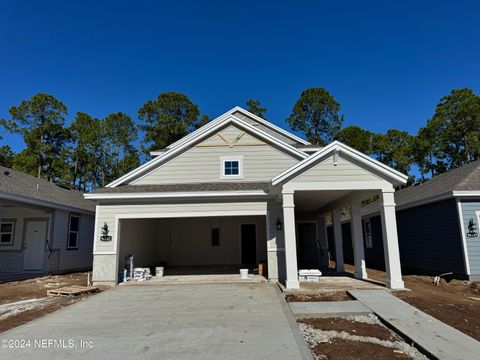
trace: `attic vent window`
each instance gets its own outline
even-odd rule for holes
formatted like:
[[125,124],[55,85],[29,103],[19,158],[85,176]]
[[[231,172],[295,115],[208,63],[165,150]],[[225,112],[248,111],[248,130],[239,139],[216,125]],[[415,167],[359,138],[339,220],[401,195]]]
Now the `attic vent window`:
[[224,157],[226,158],[221,158],[221,178],[240,178],[243,176],[243,172],[242,165],[243,162],[241,157],[235,158],[228,158]]

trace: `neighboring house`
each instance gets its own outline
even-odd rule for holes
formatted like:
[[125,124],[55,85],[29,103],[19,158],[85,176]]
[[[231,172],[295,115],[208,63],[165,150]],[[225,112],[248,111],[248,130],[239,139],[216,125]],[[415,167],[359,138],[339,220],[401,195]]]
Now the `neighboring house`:
[[66,189],[47,181],[0,166],[0,280],[12,279],[50,273],[59,273],[91,269],[92,265],[92,253],[95,203],[84,199],[80,191]]
[[[200,267],[229,266],[251,266],[263,262],[267,263],[269,280],[284,280],[288,288],[299,288],[298,269],[325,267],[329,248],[326,241],[324,214],[334,209],[334,224],[339,224],[339,209],[346,204],[353,204],[356,277],[366,278],[360,210],[361,201],[378,194],[383,200],[382,216],[385,232],[385,246],[388,258],[387,287],[403,288],[400,269],[393,198],[394,186],[406,183],[406,176],[371,158],[339,142],[320,148],[240,108],[236,107],[164,149],[152,153],[153,159],[109,184],[104,188],[85,195],[86,199],[95,200],[97,204],[94,244],[93,281],[97,284],[116,285],[119,272],[124,268],[126,256],[133,253],[135,266],[152,266],[166,264],[167,268],[184,267]],[[342,255],[338,253],[337,271],[343,271]],[[341,233],[339,226],[335,226],[336,233]]]
[[[456,277],[473,280],[480,280],[480,240],[478,226],[480,219],[480,160],[474,162],[435,177],[419,185],[407,187],[394,193],[397,212],[397,222],[402,269],[416,274],[438,274],[452,271]],[[383,250],[381,223],[378,214],[378,203],[372,203],[363,208],[366,243],[365,251],[367,263],[383,266],[384,262],[381,254]],[[346,241],[346,248],[351,247]]]

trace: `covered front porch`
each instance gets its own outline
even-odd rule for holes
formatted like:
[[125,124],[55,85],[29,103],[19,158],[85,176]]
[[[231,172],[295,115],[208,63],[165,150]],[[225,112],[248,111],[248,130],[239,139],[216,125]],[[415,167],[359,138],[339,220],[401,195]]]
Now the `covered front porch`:
[[[397,232],[394,196],[394,187],[406,182],[406,177],[392,169],[340,143],[333,143],[315,155],[273,179],[273,189],[277,194],[282,206],[285,268],[285,285],[287,289],[300,289],[298,273],[299,269],[312,268],[319,268],[326,272],[330,258],[329,254],[335,254],[335,271],[343,274],[345,270],[342,237],[342,216],[348,215],[351,222],[351,232],[354,262],[354,278],[367,281],[368,277],[366,267],[364,234],[361,215],[362,202],[378,197],[381,201],[381,216],[386,273],[385,286],[391,289],[404,289],[401,271]],[[333,226],[334,240],[333,249],[329,247],[327,236],[327,225],[331,222]]]

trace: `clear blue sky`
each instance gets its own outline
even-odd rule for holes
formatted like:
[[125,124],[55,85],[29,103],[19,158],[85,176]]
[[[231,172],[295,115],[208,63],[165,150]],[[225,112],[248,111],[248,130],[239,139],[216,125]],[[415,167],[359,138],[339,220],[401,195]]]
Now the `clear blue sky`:
[[[376,131],[398,128],[414,133],[432,114],[439,99],[453,88],[470,87],[480,94],[480,3],[475,1],[388,1],[166,1],[22,1],[1,0],[0,8],[0,117],[7,117],[9,107],[40,92],[53,94],[68,106],[70,121],[79,110],[99,118],[120,110],[136,118],[137,109],[146,101],[165,91],[185,92],[199,106],[202,112],[214,117],[250,98],[258,98],[268,109],[267,118],[286,129],[285,120],[302,90],[311,87],[326,87],[342,106],[346,125],[355,124]],[[23,146],[17,137],[7,136],[0,142],[8,143],[17,151]]]

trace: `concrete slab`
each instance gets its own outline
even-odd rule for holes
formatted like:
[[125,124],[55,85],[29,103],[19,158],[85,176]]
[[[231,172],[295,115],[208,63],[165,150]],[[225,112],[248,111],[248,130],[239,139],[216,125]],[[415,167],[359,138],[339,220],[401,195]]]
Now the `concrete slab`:
[[121,286],[140,285],[176,284],[189,284],[193,285],[198,284],[211,284],[234,283],[259,283],[266,282],[266,279],[262,276],[253,274],[249,274],[247,279],[241,279],[239,274],[203,274],[201,275],[170,275],[161,277],[153,276],[150,280],[142,281],[128,281],[120,284]]
[[399,332],[410,339],[421,348],[436,358],[453,360],[454,359],[470,360],[479,358],[480,350],[480,343],[474,339],[453,328],[399,299],[385,291],[371,290],[353,290],[348,293],[371,309],[375,314],[394,328]]
[[91,297],[52,314],[1,334],[0,339],[13,340],[12,349],[0,348],[0,357],[11,360],[22,359],[48,360],[63,359],[141,359],[312,359],[311,354],[278,288],[272,284],[209,284],[197,285],[120,286]]
[[291,294],[299,294],[310,295],[343,291],[343,292],[354,289],[384,289],[384,284],[370,280],[361,280],[346,276],[322,276],[318,282],[300,282],[300,289],[287,289],[281,285],[282,290],[286,295]]
[[369,308],[365,306],[359,301],[351,300],[353,301],[334,301],[312,302],[290,302],[289,304],[294,317],[298,319],[307,318],[324,318],[345,316],[352,315],[362,315],[371,314],[372,312]]

